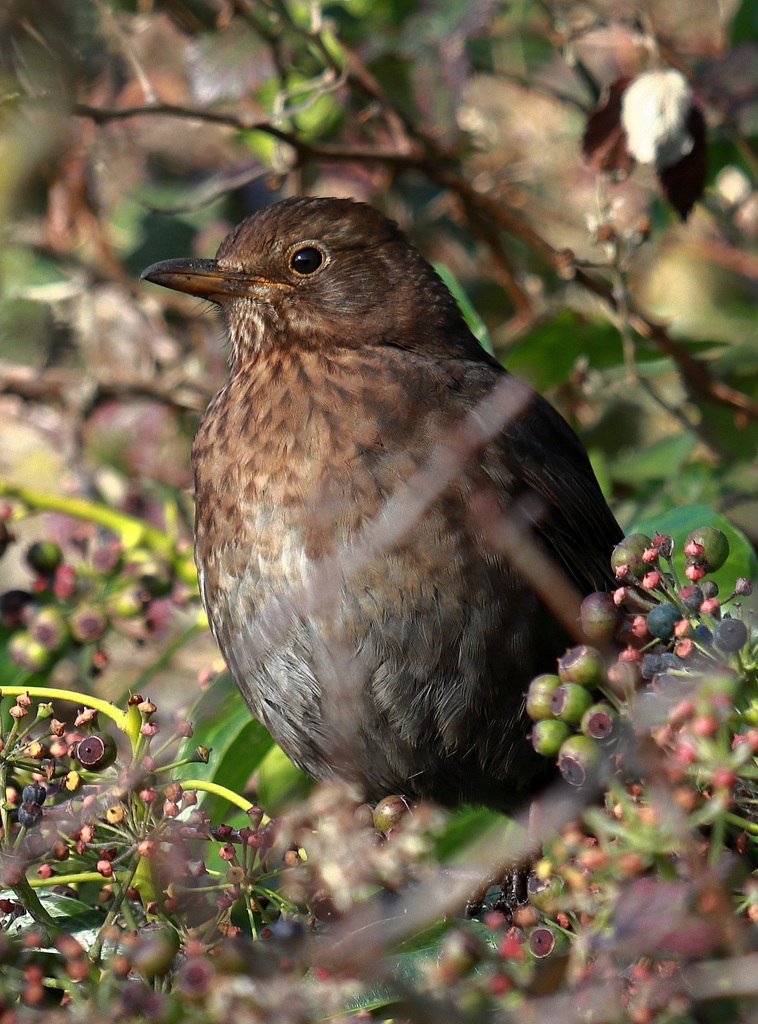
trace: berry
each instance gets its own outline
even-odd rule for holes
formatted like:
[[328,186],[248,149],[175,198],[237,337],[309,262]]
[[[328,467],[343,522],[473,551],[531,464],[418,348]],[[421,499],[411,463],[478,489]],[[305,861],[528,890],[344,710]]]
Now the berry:
[[539,910],[546,913],[554,913],[556,898],[560,895],[564,887],[563,879],[556,873],[551,873],[548,877],[543,879],[536,871],[531,871],[527,881],[527,897],[530,903]]
[[679,610],[673,605],[667,602],[662,602],[651,609],[647,616],[647,624],[649,632],[654,636],[660,639],[667,640],[673,635],[675,625],[682,618]]
[[95,642],[104,632],[107,624],[104,614],[95,608],[83,606],[76,609],[71,617],[71,628],[74,638],[81,643]]
[[528,947],[533,956],[539,959],[546,957],[552,952],[555,945],[555,933],[549,928],[545,926],[540,926],[532,930],[528,937]]
[[119,618],[130,618],[140,615],[150,602],[150,594],[143,586],[132,586],[113,596],[108,603],[108,609],[111,614]]
[[4,626],[13,629],[24,624],[27,618],[27,610],[34,600],[33,595],[25,590],[13,589],[0,594],[0,620]]
[[536,752],[547,757],[553,757],[557,755],[561,746],[568,738],[571,732],[570,726],[566,722],[555,719],[545,719],[535,722],[531,732],[531,742]]
[[551,698],[550,707],[554,716],[571,724],[577,724],[592,702],[592,697],[590,692],[582,686],[575,683],[565,683],[555,689]]
[[37,612],[30,621],[29,630],[32,637],[49,651],[54,652],[60,651],[67,643],[69,639],[69,630],[63,614],[56,607],[48,606]]
[[585,712],[581,719],[580,726],[582,733],[594,740],[603,740],[608,738],[613,732],[616,722],[616,714],[608,705],[597,703],[590,706]]
[[392,795],[382,799],[376,806],[373,817],[374,826],[377,831],[385,833],[393,829],[397,829],[402,820],[409,811],[409,807],[404,798],[398,795]]
[[714,626],[713,637],[714,643],[722,650],[728,653],[739,651],[744,647],[748,639],[748,632],[747,628],[742,620],[726,617]]
[[573,683],[591,689],[601,685],[604,679],[605,669],[605,662],[599,651],[586,645],[581,645],[568,650],[558,661],[558,674],[562,683]]
[[706,526],[695,529],[688,535],[685,545],[685,552],[689,561],[700,566],[708,572],[716,571],[723,566],[729,554],[729,543],[724,533],[715,527]]
[[620,570],[622,566],[627,566],[629,572],[640,580],[648,570],[648,564],[643,559],[644,552],[652,546],[652,540],[643,534],[635,533],[627,536],[618,544],[614,547],[611,557],[611,566],[614,571]]
[[29,547],[26,553],[26,561],[33,570],[40,575],[51,576],[63,561],[62,551],[56,543],[49,541],[36,542]]
[[148,593],[152,597],[164,597],[171,593],[174,583],[171,567],[166,563],[156,559],[152,559],[139,564],[139,583]]
[[560,680],[556,674],[544,674],[533,679],[529,686],[526,697],[526,711],[530,718],[535,721],[555,717],[551,708],[551,699],[555,691],[560,685]]
[[704,599],[704,595],[702,589],[698,586],[690,584],[681,588],[678,595],[684,606],[691,612],[697,612]]
[[76,760],[85,768],[91,771],[101,771],[108,767],[115,761],[117,754],[117,749],[115,741],[109,734],[102,734],[94,733],[85,737],[76,744],[73,755]]
[[588,773],[597,761],[599,753],[599,749],[595,741],[587,736],[580,734],[569,736],[560,747],[558,758],[558,767],[565,780],[575,786],[581,786],[585,781]]
[[41,805],[44,803],[47,793],[46,787],[37,782],[25,785],[22,792],[22,801],[25,803],[35,803]]
[[20,825],[25,828],[31,828],[39,821],[42,816],[43,812],[41,805],[35,802],[26,802],[19,807],[18,814],[18,820]]
[[665,670],[665,663],[662,656],[658,654],[648,653],[642,657],[641,672],[643,679],[649,680]]
[[35,639],[26,631],[20,631],[13,635],[8,644],[8,652],[11,658],[21,667],[31,672],[44,672],[50,665],[52,661],[52,653]]
[[618,625],[619,613],[611,594],[603,592],[594,592],[583,599],[581,606],[580,615],[583,632],[590,640],[600,641],[612,638]]

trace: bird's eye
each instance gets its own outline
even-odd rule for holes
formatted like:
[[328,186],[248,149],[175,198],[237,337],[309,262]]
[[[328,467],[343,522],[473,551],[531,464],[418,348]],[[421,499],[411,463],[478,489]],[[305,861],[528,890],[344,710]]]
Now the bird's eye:
[[290,261],[290,265],[293,271],[299,275],[304,276],[308,276],[314,274],[322,266],[324,259],[323,253],[318,249],[312,246],[306,246],[295,251],[292,255]]

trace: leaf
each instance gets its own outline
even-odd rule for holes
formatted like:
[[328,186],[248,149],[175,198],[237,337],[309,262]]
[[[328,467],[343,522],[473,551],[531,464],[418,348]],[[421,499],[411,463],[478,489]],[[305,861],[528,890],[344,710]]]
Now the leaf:
[[645,485],[654,480],[665,479],[675,472],[686,462],[698,442],[693,434],[683,433],[665,439],[640,451],[636,451],[627,457],[618,459],[612,469],[614,479],[623,482],[626,486]]
[[484,349],[493,356],[494,351],[488,328],[471,302],[466,293],[452,272],[443,264],[435,263],[434,268],[457,302],[462,312],[467,325]]
[[736,577],[744,577],[754,580],[758,579],[758,559],[747,537],[721,514],[704,505],[688,505],[637,521],[630,532],[641,532],[651,536],[656,531],[672,535],[675,543],[675,562],[681,581],[685,581],[682,549],[687,536],[693,529],[703,526],[713,526],[723,531],[729,541],[730,553],[725,565],[718,571],[707,576],[718,584],[721,595],[726,598],[732,591]]
[[[189,764],[176,770],[176,778],[201,778],[241,793],[253,772],[258,768],[275,743],[264,726],[252,717],[229,672],[224,672],[217,677],[197,702],[191,714],[194,734],[183,743],[179,757],[189,757],[197,745],[212,749],[208,764]],[[229,806],[227,802],[217,797],[200,793],[203,810],[215,822],[220,821]]]

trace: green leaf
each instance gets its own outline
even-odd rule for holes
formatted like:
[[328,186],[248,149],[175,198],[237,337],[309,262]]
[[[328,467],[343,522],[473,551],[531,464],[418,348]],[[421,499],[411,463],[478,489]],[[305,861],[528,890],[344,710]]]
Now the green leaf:
[[671,535],[675,543],[675,564],[681,580],[685,581],[682,549],[686,538],[693,529],[703,526],[713,526],[723,531],[729,541],[730,553],[725,565],[717,572],[710,574],[708,578],[717,582],[722,597],[727,597],[733,590],[735,579],[742,576],[754,580],[758,579],[758,560],[750,542],[744,533],[730,523],[724,516],[705,505],[688,505],[637,521],[629,532],[642,532],[652,537],[655,531]]
[[619,458],[612,467],[613,478],[628,486],[645,485],[654,480],[665,479],[685,464],[697,444],[695,434],[681,433],[665,439],[644,449]]
[[[241,793],[253,772],[257,770],[273,746],[273,741],[263,725],[252,717],[229,672],[225,672],[217,677],[197,702],[190,716],[194,731],[193,736],[183,743],[179,757],[187,757],[199,745],[213,750],[208,764],[189,764],[176,770],[177,779],[192,777],[207,780]],[[227,802],[211,795],[200,793],[199,798],[205,811],[214,823],[220,821],[229,806]]]
[[485,350],[493,356],[494,351],[488,329],[486,325],[469,299],[466,293],[452,272],[443,264],[435,263],[434,268],[455,299],[460,308],[468,327]]

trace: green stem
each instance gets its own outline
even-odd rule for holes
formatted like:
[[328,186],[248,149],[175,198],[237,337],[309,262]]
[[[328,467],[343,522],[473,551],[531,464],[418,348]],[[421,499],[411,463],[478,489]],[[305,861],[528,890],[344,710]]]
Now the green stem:
[[125,712],[117,708],[111,703],[104,700],[74,691],[58,688],[35,686],[4,686],[2,690],[3,694],[15,696],[27,693],[31,696],[63,700],[75,703],[79,703],[92,708],[112,719],[119,729],[123,731],[126,718]]
[[89,958],[93,964],[97,964],[100,958],[104,941],[117,917],[124,901],[128,890],[131,885],[141,860],[140,854],[135,851],[126,872],[118,879],[119,884],[114,893],[114,897],[107,915],[89,952]]
[[27,879],[28,883],[33,889],[49,887],[53,885],[75,885],[79,883],[94,881],[105,881],[104,877],[98,872],[94,871],[72,873],[65,875],[60,875],[56,874],[46,879],[39,878]]
[[202,780],[192,779],[182,779],[181,782],[183,789],[198,789],[221,797],[236,805],[244,811],[247,811],[255,805],[236,793],[220,785]]
[[58,924],[45,908],[33,888],[30,880],[24,877],[18,884],[12,887],[20,901],[32,918],[48,930],[50,941],[54,940],[62,934],[62,930]]

